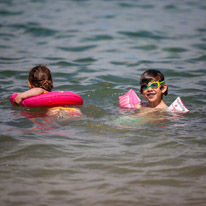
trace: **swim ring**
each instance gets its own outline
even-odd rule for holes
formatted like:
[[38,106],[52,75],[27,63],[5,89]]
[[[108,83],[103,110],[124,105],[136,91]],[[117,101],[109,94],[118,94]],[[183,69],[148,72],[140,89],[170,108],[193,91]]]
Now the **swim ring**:
[[[83,103],[83,99],[77,94],[73,92],[69,91],[55,91],[46,93],[36,96],[27,98],[22,101],[20,105],[27,107],[49,107],[69,105],[82,105]],[[13,105],[17,105],[14,102],[15,96],[16,98],[17,93],[15,93],[10,96],[10,100]]]

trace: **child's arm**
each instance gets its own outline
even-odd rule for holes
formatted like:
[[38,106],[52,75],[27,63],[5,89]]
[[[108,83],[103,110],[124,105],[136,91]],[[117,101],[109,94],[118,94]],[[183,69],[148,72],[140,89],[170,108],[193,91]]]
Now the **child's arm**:
[[15,103],[19,104],[21,103],[23,99],[33,96],[36,96],[41,94],[45,91],[41,88],[33,88],[31,89],[26,91],[22,93],[18,93],[15,99],[14,100]]

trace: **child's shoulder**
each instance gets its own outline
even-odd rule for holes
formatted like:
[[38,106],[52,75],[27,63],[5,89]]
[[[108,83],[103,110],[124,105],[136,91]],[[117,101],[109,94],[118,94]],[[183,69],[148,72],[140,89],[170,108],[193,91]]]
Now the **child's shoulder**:
[[149,107],[149,106],[148,102],[141,102],[141,107]]

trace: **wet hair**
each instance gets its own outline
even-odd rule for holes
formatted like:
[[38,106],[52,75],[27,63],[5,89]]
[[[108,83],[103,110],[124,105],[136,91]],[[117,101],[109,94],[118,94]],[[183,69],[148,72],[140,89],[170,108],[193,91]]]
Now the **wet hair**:
[[[160,81],[158,82],[164,81],[164,75],[158,70],[152,69],[150,69],[146,71],[141,75],[140,80],[140,93],[144,92],[143,91],[143,87],[147,85],[149,82],[156,81]],[[164,95],[167,95],[168,93],[168,88],[164,93]],[[160,88],[161,90],[163,87],[163,85],[161,85]]]
[[30,70],[29,77],[28,79],[31,85],[35,86],[33,87],[38,87],[50,92],[51,91],[53,87],[53,83],[51,73],[49,69],[44,65],[38,65],[36,66]]

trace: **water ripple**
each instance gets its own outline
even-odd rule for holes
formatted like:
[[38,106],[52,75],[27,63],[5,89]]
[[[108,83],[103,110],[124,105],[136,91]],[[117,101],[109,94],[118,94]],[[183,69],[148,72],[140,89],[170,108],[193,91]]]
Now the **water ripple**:
[[86,51],[92,49],[96,47],[96,45],[90,45],[86,46],[82,46],[76,47],[78,46],[74,47],[59,47],[57,48],[64,51],[75,52],[79,52]]
[[52,36],[58,32],[59,31],[43,27],[28,27],[30,28],[26,28],[25,33],[28,33],[32,35],[33,36],[37,37],[41,37]]
[[0,16],[14,16],[23,14],[23,12],[19,11],[20,12],[16,12],[7,10],[0,10]]
[[145,30],[146,31],[142,30],[144,31],[132,32],[120,31],[119,34],[126,35],[124,36],[135,38],[142,38],[157,39],[171,39],[167,36],[166,36],[154,34],[154,32],[147,31]]
[[88,38],[84,38],[83,41],[93,41],[91,42],[96,41],[112,40],[115,38],[110,35],[105,35],[101,34],[103,35],[97,35],[93,37]]
[[200,62],[204,61],[202,62],[206,61],[206,55],[202,55],[196,58],[189,59],[188,62],[192,62],[190,63],[196,62]]
[[187,49],[178,47],[175,47],[171,48],[165,48],[162,50],[170,52],[177,53],[187,52],[189,50]]

